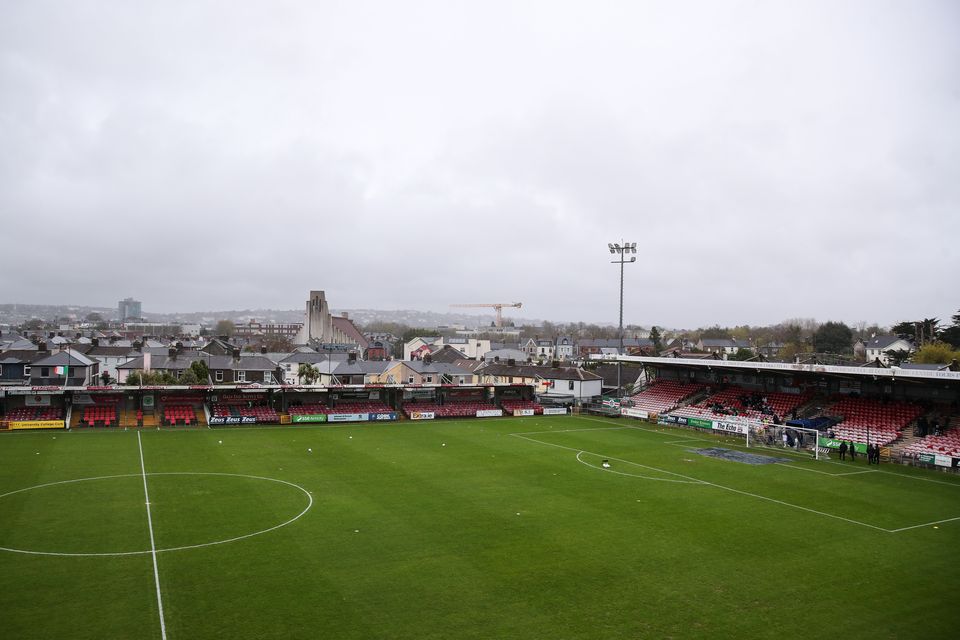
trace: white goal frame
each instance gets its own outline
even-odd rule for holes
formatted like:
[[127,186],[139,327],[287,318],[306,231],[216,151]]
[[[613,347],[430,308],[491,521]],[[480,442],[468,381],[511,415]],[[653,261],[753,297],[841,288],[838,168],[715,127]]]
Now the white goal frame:
[[[828,457],[826,453],[822,453],[819,444],[820,432],[815,429],[785,425],[765,424],[750,424],[746,431],[746,444],[748,448],[762,448],[774,450],[791,450],[797,453],[809,452],[815,460]],[[792,446],[784,443],[783,433],[788,433],[788,441],[792,441]]]

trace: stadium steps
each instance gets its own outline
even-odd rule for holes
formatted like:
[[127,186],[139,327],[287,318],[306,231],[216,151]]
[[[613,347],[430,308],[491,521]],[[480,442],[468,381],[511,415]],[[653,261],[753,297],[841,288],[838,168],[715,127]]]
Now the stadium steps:
[[203,407],[195,407],[194,412],[196,420],[195,424],[198,425],[205,426],[209,423],[207,421],[206,413]]
[[143,416],[143,427],[157,427],[158,424],[156,415],[153,413],[147,413],[145,412]]
[[889,446],[893,452],[900,453],[904,448],[913,443],[923,439],[913,433],[913,426],[911,425],[904,430],[900,438],[899,438],[889,445]]
[[82,411],[71,411],[70,417],[68,421],[68,427],[71,429],[81,426],[80,422],[82,418]]
[[119,426],[122,428],[132,428],[137,427],[136,410],[128,409],[123,409],[119,419]]

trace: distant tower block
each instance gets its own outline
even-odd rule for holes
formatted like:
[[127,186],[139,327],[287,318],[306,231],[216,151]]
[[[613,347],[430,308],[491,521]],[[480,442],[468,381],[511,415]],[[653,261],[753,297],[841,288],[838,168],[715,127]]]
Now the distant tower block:
[[324,343],[333,342],[333,324],[328,304],[326,300],[324,291],[310,291],[310,298],[306,303],[306,314],[304,323],[294,342],[298,344],[307,344],[313,341]]

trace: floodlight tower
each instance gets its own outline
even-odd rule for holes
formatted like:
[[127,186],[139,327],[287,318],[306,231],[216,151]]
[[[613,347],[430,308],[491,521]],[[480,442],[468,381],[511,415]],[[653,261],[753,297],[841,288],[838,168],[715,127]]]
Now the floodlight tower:
[[[621,243],[608,243],[610,254],[618,255],[618,259],[611,261],[611,264],[620,264],[620,286],[619,309],[619,351],[618,355],[622,356],[624,348],[623,319],[624,275],[624,265],[628,263],[634,263],[636,260],[636,256],[632,255],[627,259],[628,254],[636,254],[636,242],[630,243],[621,241]],[[618,398],[622,398],[623,392],[621,377],[622,363],[618,357]]]

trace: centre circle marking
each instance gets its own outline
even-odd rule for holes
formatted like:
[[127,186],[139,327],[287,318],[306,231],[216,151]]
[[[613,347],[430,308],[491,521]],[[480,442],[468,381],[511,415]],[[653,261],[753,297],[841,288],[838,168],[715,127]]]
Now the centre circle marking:
[[[226,539],[197,544],[157,549],[156,553],[180,551],[230,543],[268,533],[291,524],[307,513],[313,505],[313,495],[301,486],[288,481],[267,477],[242,474],[207,472],[158,472],[142,474],[136,473],[74,479],[41,484],[0,494],[0,499],[16,494],[52,486],[107,479],[150,476],[211,476],[243,478],[273,482],[289,486],[302,492],[308,499],[307,506],[295,516],[274,526],[250,533]],[[74,553],[30,550],[0,546],[0,551],[34,555],[70,557],[107,557],[145,555],[154,553],[152,549],[124,552],[78,552]]]

